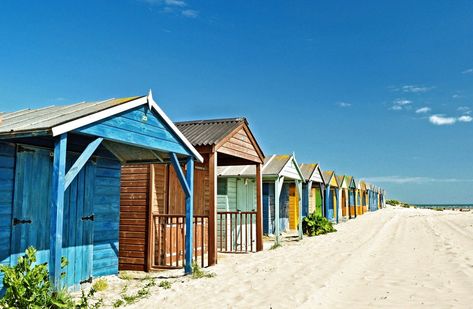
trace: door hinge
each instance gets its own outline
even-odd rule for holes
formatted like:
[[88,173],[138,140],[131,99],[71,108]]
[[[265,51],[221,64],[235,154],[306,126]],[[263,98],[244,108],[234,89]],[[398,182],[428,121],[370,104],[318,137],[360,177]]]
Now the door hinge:
[[82,219],[81,217],[82,221],[88,221],[86,220],[93,221],[94,221],[95,217],[94,214],[90,214],[92,215],[82,217]]
[[17,218],[14,218],[13,221],[13,225],[24,224],[30,224],[33,222],[30,220],[21,220]]

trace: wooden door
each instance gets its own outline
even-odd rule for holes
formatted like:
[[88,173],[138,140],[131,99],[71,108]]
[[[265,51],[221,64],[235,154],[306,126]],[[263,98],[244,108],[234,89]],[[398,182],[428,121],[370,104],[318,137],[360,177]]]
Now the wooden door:
[[[14,208],[13,206],[13,222],[11,243],[12,253],[11,265],[16,264],[19,256],[23,255],[27,247],[32,246],[38,250],[37,257],[37,263],[49,263],[50,235],[50,198],[53,156],[50,150],[27,146],[18,146],[16,158]],[[92,275],[93,255],[93,191],[95,175],[95,165],[89,161],[81,171],[65,193],[64,210],[63,243],[62,256],[68,259],[68,265],[65,270],[66,274],[65,280],[68,286],[77,286],[80,282],[90,279]],[[68,166],[72,165],[72,161],[68,160]]]

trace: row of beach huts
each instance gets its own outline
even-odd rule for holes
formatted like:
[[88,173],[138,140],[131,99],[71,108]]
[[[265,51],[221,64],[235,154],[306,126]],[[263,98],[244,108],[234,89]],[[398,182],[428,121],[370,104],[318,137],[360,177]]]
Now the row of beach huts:
[[[149,271],[170,268],[183,268],[189,274],[193,262],[204,268],[217,263],[218,253],[249,253],[263,250],[263,234],[278,241],[285,236],[302,238],[302,218],[314,212],[336,223],[352,219],[385,206],[384,190],[353,177],[324,170],[316,163],[298,163],[294,154],[264,155],[245,118],[234,118],[173,123],[155,102],[150,94],[143,96],[24,110],[0,114],[0,263],[14,265],[27,247],[34,246],[38,251],[38,263],[47,262],[54,285],[78,289],[80,284],[101,276],[117,274],[119,270]],[[61,269],[62,256],[69,262],[65,269]]]

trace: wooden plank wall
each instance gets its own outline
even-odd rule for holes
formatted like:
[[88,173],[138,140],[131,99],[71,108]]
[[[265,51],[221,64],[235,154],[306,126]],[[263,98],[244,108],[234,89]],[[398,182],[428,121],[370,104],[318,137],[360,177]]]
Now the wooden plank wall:
[[[138,270],[145,271],[147,249],[146,251],[146,237],[148,229],[147,225],[149,198],[148,200],[149,176],[149,170],[152,165],[128,165],[122,167],[121,193],[120,200],[120,249],[119,268],[122,270]],[[158,196],[153,197],[158,199]]]
[[93,207],[95,216],[94,227],[93,254],[93,277],[117,274],[119,267],[119,234],[120,212],[120,190],[121,168],[120,161],[102,158],[98,158],[96,164],[95,186],[93,194],[93,199],[94,203]]
[[261,161],[256,150],[244,128],[242,128],[222,145],[222,146],[218,148],[218,152],[223,153],[237,157],[249,160],[255,162],[261,162]]
[[[15,148],[12,144],[0,143],[0,263],[8,265],[10,262],[10,241],[11,233],[12,209],[14,185],[15,154]],[[3,273],[0,273],[0,291],[2,290],[3,280]]]

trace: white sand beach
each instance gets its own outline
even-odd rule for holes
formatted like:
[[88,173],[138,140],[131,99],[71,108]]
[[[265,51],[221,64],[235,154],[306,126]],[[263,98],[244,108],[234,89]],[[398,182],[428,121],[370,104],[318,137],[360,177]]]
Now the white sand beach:
[[[301,241],[284,243],[283,247],[250,255],[224,255],[220,257],[218,266],[206,269],[217,274],[214,278],[191,279],[186,277],[169,279],[172,283],[171,289],[154,287],[150,297],[135,304],[131,308],[308,308],[355,308],[378,307],[405,308],[423,307],[428,308],[471,308],[473,303],[473,212],[441,211],[389,207],[379,211],[366,214],[348,222],[337,225],[338,232],[323,236],[307,238]],[[165,272],[158,275],[175,274],[177,272]]]

